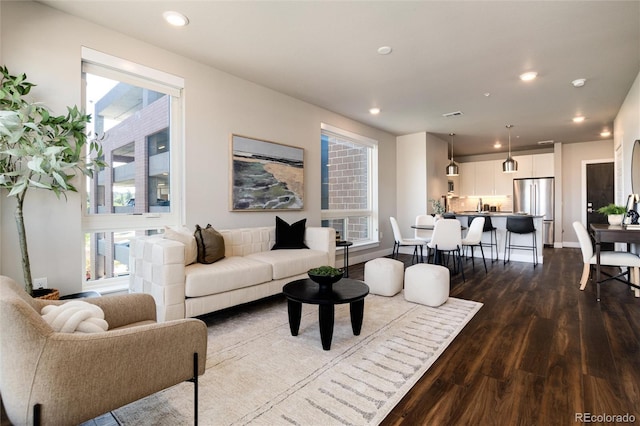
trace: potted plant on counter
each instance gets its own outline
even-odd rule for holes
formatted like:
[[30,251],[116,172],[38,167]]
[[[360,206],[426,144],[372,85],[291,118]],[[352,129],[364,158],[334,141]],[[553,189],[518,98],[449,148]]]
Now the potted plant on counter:
[[429,201],[434,211],[435,217],[436,219],[440,219],[445,212],[445,208],[439,200],[434,199],[430,199]]
[[10,74],[6,67],[2,65],[0,79],[0,188],[8,189],[8,197],[16,197],[15,217],[21,254],[25,288],[27,293],[33,294],[33,289],[23,210],[25,197],[29,189],[41,189],[53,191],[57,197],[65,196],[68,191],[78,192],[72,181],[77,174],[92,176],[94,166],[106,166],[102,160],[89,160],[89,153],[101,158],[102,150],[99,139],[88,139],[86,132],[86,124],[90,122],[91,116],[80,112],[77,107],[67,108],[67,115],[53,116],[44,105],[30,101],[25,98],[29,93],[34,84],[27,81],[25,74],[15,76]]
[[617,205],[613,204],[615,203],[611,203],[606,206],[601,207],[596,211],[602,214],[607,215],[608,221],[610,225],[621,225],[623,219],[626,212],[626,207]]

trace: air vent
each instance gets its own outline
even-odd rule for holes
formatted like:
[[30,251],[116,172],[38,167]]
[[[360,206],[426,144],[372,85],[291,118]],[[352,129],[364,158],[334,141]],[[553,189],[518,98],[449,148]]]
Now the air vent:
[[553,140],[546,140],[542,141],[538,141],[537,143],[540,145],[549,145],[554,144],[555,141]]
[[450,117],[461,116],[464,114],[460,111],[454,111],[456,112],[447,113],[443,114],[443,117]]

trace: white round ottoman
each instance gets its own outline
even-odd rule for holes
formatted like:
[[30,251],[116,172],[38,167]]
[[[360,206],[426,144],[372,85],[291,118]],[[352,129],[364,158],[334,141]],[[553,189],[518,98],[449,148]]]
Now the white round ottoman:
[[370,293],[385,296],[394,296],[402,290],[404,271],[404,264],[397,260],[386,258],[376,258],[365,263],[364,280],[369,287]]
[[404,296],[407,301],[418,303],[434,307],[442,305],[449,298],[450,280],[450,274],[449,269],[443,266],[430,264],[416,264],[407,268],[405,272],[405,281]]

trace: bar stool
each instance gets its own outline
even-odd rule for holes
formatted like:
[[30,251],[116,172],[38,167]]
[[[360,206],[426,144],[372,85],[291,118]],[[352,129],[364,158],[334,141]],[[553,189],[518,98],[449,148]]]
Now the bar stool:
[[[517,217],[513,217],[508,217],[506,224],[507,231],[505,241],[505,251],[503,264],[506,264],[510,259],[511,249],[525,250],[533,250],[534,268],[538,265],[536,230],[533,221],[533,217],[529,216]],[[513,233],[521,235],[532,234],[533,246],[511,244],[511,238]]]
[[[483,230],[483,233],[490,232],[490,242],[481,242],[482,247],[490,247],[492,263],[498,261],[498,254],[497,233],[497,229],[492,224],[491,217],[488,215],[481,216],[468,216],[468,226],[470,226],[472,221],[476,217],[484,217],[485,219]],[[494,259],[493,255],[493,247],[495,246],[496,255]]]

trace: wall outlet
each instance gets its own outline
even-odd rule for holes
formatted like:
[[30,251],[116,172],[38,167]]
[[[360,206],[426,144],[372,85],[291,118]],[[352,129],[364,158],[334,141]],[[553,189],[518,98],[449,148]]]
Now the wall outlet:
[[33,281],[33,288],[38,289],[46,289],[48,288],[48,284],[47,277],[42,277],[40,278],[35,278]]

